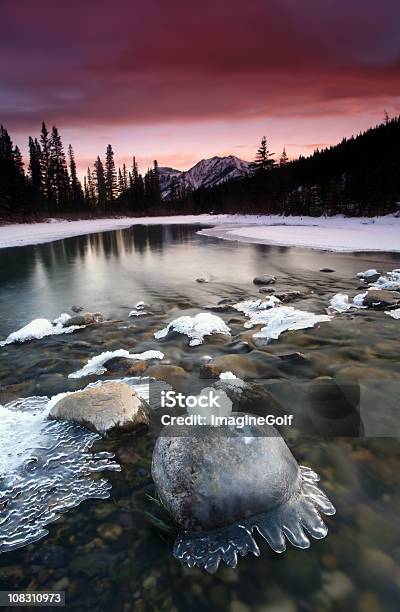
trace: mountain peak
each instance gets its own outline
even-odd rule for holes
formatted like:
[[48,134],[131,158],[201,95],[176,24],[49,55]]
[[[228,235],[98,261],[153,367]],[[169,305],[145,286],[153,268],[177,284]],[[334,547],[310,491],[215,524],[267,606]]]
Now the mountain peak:
[[186,185],[192,189],[196,189],[202,187],[212,187],[228,180],[232,180],[241,178],[247,175],[250,169],[250,163],[240,159],[233,155],[223,157],[215,156],[207,159],[203,159],[198,162],[191,168],[184,172],[172,168],[164,167],[160,167],[160,182],[162,198],[167,200],[171,187],[171,182],[173,178],[179,185],[185,180]]

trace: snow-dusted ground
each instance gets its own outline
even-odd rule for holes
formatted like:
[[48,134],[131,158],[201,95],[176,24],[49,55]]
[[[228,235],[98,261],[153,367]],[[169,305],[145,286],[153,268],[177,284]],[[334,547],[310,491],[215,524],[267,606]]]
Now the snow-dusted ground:
[[199,230],[201,234],[232,240],[338,251],[379,251],[400,252],[400,218],[392,215],[374,218],[346,218],[342,216],[328,217],[284,217],[277,215],[264,216],[252,215],[206,215],[199,215],[85,220],[77,221],[57,221],[53,223],[17,224],[0,227],[0,248],[39,244],[69,237],[125,228],[138,224],[152,225],[157,224],[208,224],[214,227]]

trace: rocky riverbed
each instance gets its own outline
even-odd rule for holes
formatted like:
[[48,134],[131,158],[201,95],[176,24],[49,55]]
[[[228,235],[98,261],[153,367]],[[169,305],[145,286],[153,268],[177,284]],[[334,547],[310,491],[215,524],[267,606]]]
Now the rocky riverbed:
[[[233,307],[236,303],[277,295],[286,306],[325,316],[331,297],[340,292],[354,297],[359,291],[356,273],[371,268],[390,270],[399,266],[395,255],[354,256],[218,242],[195,235],[195,228],[136,229],[74,240],[14,252],[20,276],[12,281],[4,264],[0,302],[7,305],[0,331],[2,338],[39,315],[52,321],[61,312],[75,313],[70,307],[83,305],[84,311],[101,311],[105,319],[70,333],[5,346],[0,349],[0,403],[4,405],[22,397],[49,396],[83,389],[89,382],[147,376],[164,381],[186,393],[215,382],[221,373],[229,371],[250,384],[241,408],[255,413],[292,411],[299,417],[296,426],[281,431],[296,460],[321,474],[321,485],[338,510],[334,519],[326,518],[330,534],[306,551],[290,548],[281,557],[261,543],[261,558],[246,556],[235,571],[222,566],[214,576],[181,566],[171,555],[173,536],[160,519],[156,505],[148,498],[155,495],[150,472],[155,433],[140,430],[94,441],[89,453],[112,453],[122,470],[92,474],[94,480],[105,477],[111,486],[109,499],[87,499],[78,507],[62,514],[55,523],[48,525],[49,534],[37,542],[0,556],[0,585],[1,589],[66,590],[68,609],[141,611],[226,610],[233,612],[329,612],[395,612],[400,591],[399,492],[399,449],[393,407],[398,396],[400,345],[398,341],[399,321],[374,308],[348,310],[310,328],[283,332],[278,339],[261,342],[253,336],[260,327],[245,327],[248,317]],[[197,346],[189,346],[187,335],[172,333],[158,339],[153,335],[181,316],[194,317],[201,312],[219,316],[231,335],[214,333]],[[141,360],[117,357],[107,363],[106,372],[81,378],[69,378],[96,355],[123,349],[132,354],[162,350],[163,359]],[[277,279],[270,285],[255,285],[252,279],[267,274]],[[128,316],[140,300],[146,305],[144,316]],[[177,264],[178,252],[184,253],[182,265]],[[206,283],[197,283],[196,278],[208,278]]]

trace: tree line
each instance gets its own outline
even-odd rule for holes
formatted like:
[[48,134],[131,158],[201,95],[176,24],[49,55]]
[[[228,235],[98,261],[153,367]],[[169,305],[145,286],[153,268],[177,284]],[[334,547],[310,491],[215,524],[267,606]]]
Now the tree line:
[[302,215],[316,216],[341,214],[349,216],[373,216],[400,212],[400,117],[390,119],[385,112],[384,122],[356,136],[345,138],[337,145],[321,150],[316,149],[313,154],[306,158],[302,156],[290,162],[284,148],[278,163],[273,159],[267,144],[267,140],[263,138],[250,175],[242,179],[225,183],[209,189],[198,189],[179,204],[184,211],[190,208],[196,212]]
[[55,216],[74,213],[78,214],[87,213],[104,215],[118,213],[135,214],[159,207],[161,203],[159,170],[157,160],[144,176],[139,173],[135,156],[129,169],[124,163],[122,168],[116,168],[112,146],[107,146],[104,161],[98,155],[92,167],[88,168],[82,184],[78,176],[73,146],[69,143],[66,154],[58,129],[54,125],[50,132],[43,121],[39,138],[29,137],[28,145],[29,155],[28,168],[26,172],[20,149],[14,145],[6,129],[0,126],[0,217],[10,217],[44,215]]
[[78,178],[73,148],[69,144],[66,155],[58,129],[54,126],[49,133],[43,122],[39,138],[29,138],[29,164],[26,172],[20,150],[13,143],[6,129],[0,127],[0,217],[59,216],[65,214],[121,214],[132,215],[170,213],[195,214],[207,212],[224,213],[251,213],[317,216],[339,214],[358,216],[382,215],[399,211],[400,200],[400,117],[390,119],[386,114],[384,122],[356,136],[343,140],[337,145],[321,150],[316,150],[307,158],[301,156],[295,160],[289,160],[285,148],[277,162],[269,150],[267,139],[263,137],[248,176],[212,187],[193,190],[186,184],[185,175],[171,179],[166,199],[162,201],[160,187],[160,173],[157,160],[144,176],[139,173],[135,156],[130,167],[116,168],[112,146],[108,144],[103,161],[99,155],[92,166],[88,168],[82,184]]

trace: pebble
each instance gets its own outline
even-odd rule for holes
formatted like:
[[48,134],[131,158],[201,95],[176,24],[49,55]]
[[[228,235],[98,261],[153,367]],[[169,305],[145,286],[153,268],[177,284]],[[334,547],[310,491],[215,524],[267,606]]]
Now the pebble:
[[323,584],[322,590],[327,597],[333,601],[340,601],[349,598],[353,593],[354,587],[349,577],[341,571],[335,571],[331,572],[321,572]]
[[97,531],[103,539],[111,541],[115,541],[119,539],[123,532],[122,526],[113,523],[109,524],[106,523],[98,527]]
[[253,279],[253,283],[257,285],[265,285],[274,284],[277,280],[275,276],[266,274],[267,275],[264,275],[258,276]]

